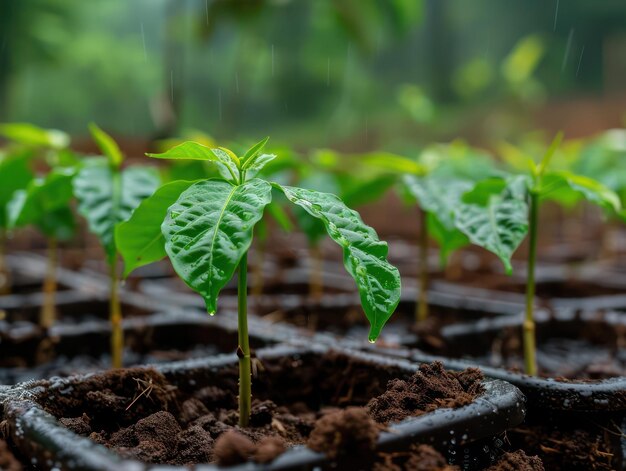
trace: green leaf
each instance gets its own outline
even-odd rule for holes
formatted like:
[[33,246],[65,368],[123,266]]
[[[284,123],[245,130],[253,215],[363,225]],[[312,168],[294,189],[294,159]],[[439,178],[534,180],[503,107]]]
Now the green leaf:
[[141,201],[151,195],[159,184],[158,174],[152,169],[144,167],[130,167],[121,172],[112,169],[107,159],[93,158],[86,161],[73,181],[74,193],[78,201],[78,211],[86,218],[91,232],[98,236],[107,256],[109,263],[113,262],[117,253],[114,237],[115,226],[120,223],[127,220]]
[[538,190],[539,196],[546,199],[562,200],[564,198],[562,189],[565,186],[583,197],[588,201],[599,206],[608,211],[617,214],[621,213],[622,207],[618,194],[613,191],[594,179],[581,175],[577,175],[570,172],[562,171],[554,171],[545,175]]
[[555,137],[544,155],[537,169],[538,176],[543,176],[547,169],[554,154],[561,143],[563,138],[563,132],[559,132]]
[[467,236],[459,230],[455,228],[451,229],[444,225],[434,213],[427,213],[428,232],[438,244],[439,248],[440,263],[443,268],[446,265],[450,255],[455,251],[470,244]]
[[526,177],[518,177],[510,180],[504,190],[499,194],[490,196],[487,204],[483,206],[476,204],[463,204],[456,210],[456,225],[470,240],[474,244],[484,248],[497,255],[503,263],[508,274],[512,273],[511,257],[523,240],[528,230],[528,206],[526,200]]
[[330,237],[343,248],[345,268],[355,280],[359,290],[362,305],[370,324],[369,341],[375,341],[384,325],[393,313],[400,300],[401,282],[398,270],[387,261],[388,248],[386,243],[379,240],[375,230],[364,224],[357,212],[348,208],[339,198],[331,194],[309,190],[272,184],[282,191],[291,202],[301,207],[314,217],[322,221]]
[[184,191],[198,181],[175,181],[163,185],[150,196],[144,199],[135,210],[128,220],[120,223],[115,230],[115,240],[118,250],[124,261],[124,277],[128,276],[132,271],[140,267],[154,262],[166,257],[165,246],[165,239],[161,231],[161,226],[166,216],[168,208],[173,205]]
[[113,138],[105,132],[94,123],[89,123],[89,129],[94,140],[100,149],[104,156],[108,158],[110,164],[115,168],[119,168],[123,160],[123,155],[119,147]]
[[354,208],[380,200],[396,181],[396,177],[388,175],[376,177],[366,181],[362,181],[362,179],[350,179],[349,184],[344,183],[342,186],[341,198],[347,206]]
[[364,164],[374,167],[382,171],[403,175],[407,174],[422,175],[426,172],[425,166],[418,162],[407,157],[405,157],[388,153],[378,152],[376,153],[366,154],[361,157]]
[[239,182],[239,163],[233,159],[232,152],[219,148],[212,149],[196,142],[191,141],[187,141],[170,149],[164,153],[155,154],[151,153],[146,154],[147,156],[160,159],[187,160],[201,160],[215,162],[222,177],[235,183]]
[[258,175],[258,174],[266,165],[277,157],[275,154],[260,154],[247,161],[241,170],[246,173],[246,178],[250,179]]
[[62,149],[68,147],[70,142],[69,136],[64,132],[57,130],[40,128],[28,123],[8,123],[0,125],[0,134],[11,140],[24,145],[38,147],[46,147],[56,149]]
[[166,241],[165,248],[175,270],[188,286],[203,296],[209,313],[214,314],[217,309],[217,298],[221,290],[230,280],[234,274],[240,261],[251,245],[254,226],[262,218],[264,209],[271,202],[271,186],[263,180],[254,179],[237,186],[221,180],[206,180],[195,183],[182,193],[174,205],[169,208],[166,218],[162,225],[162,232]]
[[250,160],[254,160],[262,151],[269,140],[269,136],[268,136],[251,147],[245,154],[241,159],[242,169],[246,169],[247,165]]
[[26,189],[18,191],[9,205],[9,227],[21,227],[31,224],[35,225],[46,235],[63,241],[72,237],[75,224],[70,205],[73,197],[72,180],[76,172],[75,168],[59,168],[52,171],[44,178],[31,179]]
[[33,178],[33,174],[29,166],[30,154],[18,154],[20,155],[6,157],[0,161],[0,227],[7,227],[8,223],[8,206],[16,191],[26,188],[26,187]]

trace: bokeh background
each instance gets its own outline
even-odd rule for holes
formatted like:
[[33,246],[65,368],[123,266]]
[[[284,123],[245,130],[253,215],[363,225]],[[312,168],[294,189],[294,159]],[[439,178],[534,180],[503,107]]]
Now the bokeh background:
[[122,140],[143,142],[200,130],[220,141],[260,138],[268,134],[276,141],[304,149],[330,147],[345,151],[360,151],[379,148],[401,153],[433,141],[448,141],[459,136],[478,146],[539,132],[548,136],[562,129],[568,138],[590,135],[609,128],[623,126],[626,114],[626,3],[620,0],[89,0],[1,0],[0,5],[0,121],[24,121],[68,131],[77,138],[87,137],[86,124],[92,120]]

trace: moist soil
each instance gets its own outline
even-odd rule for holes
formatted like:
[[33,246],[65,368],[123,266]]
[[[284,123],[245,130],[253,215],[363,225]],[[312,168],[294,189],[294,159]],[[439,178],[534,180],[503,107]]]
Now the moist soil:
[[253,379],[254,396],[249,429],[237,427],[237,366],[221,368],[209,374],[168,379],[155,370],[142,368],[114,371],[87,377],[69,387],[54,380],[40,382],[33,390],[42,391],[36,400],[66,427],[114,450],[122,456],[147,462],[178,465],[212,462],[232,464],[251,459],[267,463],[290,445],[305,444],[332,457],[361,456],[371,468],[377,434],[390,422],[423,414],[438,408],[459,407],[472,401],[483,392],[482,375],[476,368],[457,373],[445,371],[441,364],[422,365],[413,375],[389,365],[373,364],[338,353],[331,352],[323,355],[306,354],[302,356],[267,360],[257,366],[258,376]]

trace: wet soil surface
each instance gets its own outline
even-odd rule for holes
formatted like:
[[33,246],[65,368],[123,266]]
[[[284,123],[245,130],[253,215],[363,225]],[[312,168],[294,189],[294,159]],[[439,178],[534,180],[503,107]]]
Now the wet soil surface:
[[0,470],[5,471],[22,471],[24,468],[18,458],[14,455],[6,441],[0,439]]
[[424,365],[412,375],[391,366],[372,364],[333,352],[323,355],[307,354],[303,356],[268,360],[258,367],[259,374],[253,380],[254,397],[249,428],[241,429],[237,426],[237,367],[227,367],[195,377],[166,378],[152,369],[132,369],[91,376],[69,388],[66,384],[50,382],[39,383],[48,390],[39,395],[38,402],[70,429],[110,448],[123,456],[153,463],[182,464],[214,462],[232,464],[250,460],[267,463],[290,445],[304,444],[335,457],[362,451],[371,465],[373,447],[377,436],[387,422],[423,414],[440,407],[456,407],[466,404],[483,392],[480,371],[472,369],[462,372],[446,372],[440,364]]

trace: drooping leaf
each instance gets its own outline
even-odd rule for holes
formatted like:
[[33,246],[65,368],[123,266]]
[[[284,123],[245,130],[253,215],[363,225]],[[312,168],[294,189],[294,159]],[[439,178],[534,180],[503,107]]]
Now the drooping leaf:
[[215,162],[222,177],[233,182],[239,182],[239,171],[238,164],[228,152],[220,148],[213,149],[193,141],[187,141],[170,149],[164,153],[147,153],[149,157],[161,159],[184,160],[201,160]]
[[112,137],[105,132],[94,123],[90,123],[89,128],[93,138],[104,156],[108,159],[110,164],[115,168],[119,168],[123,160],[123,155],[118,145]]
[[[295,207],[293,213],[299,228],[303,232],[307,239],[309,246],[316,247],[327,233],[324,223],[318,218],[312,216],[304,209],[300,207]],[[299,185],[319,192],[337,194],[340,190],[336,177],[329,173],[325,172],[315,172],[300,181]]]
[[183,191],[184,191],[197,181],[175,181],[163,185],[150,196],[141,201],[129,219],[119,224],[115,231],[115,240],[117,248],[124,261],[124,277],[128,276],[132,271],[140,267],[154,262],[166,257],[165,246],[165,239],[161,231],[161,226],[169,208],[177,201]]
[[444,225],[442,223],[438,217],[432,213],[427,213],[428,225],[428,229],[429,233],[437,243],[439,248],[440,263],[442,267],[445,267],[450,256],[453,252],[470,244],[467,236],[455,227],[451,229]]
[[221,290],[232,277],[241,259],[251,245],[254,226],[261,219],[264,210],[271,200],[271,186],[263,180],[253,179],[236,186],[222,180],[206,180],[195,183],[182,193],[176,202],[169,209],[165,220],[162,225],[162,230],[166,243],[165,248],[175,270],[187,285],[204,297],[209,314],[215,314],[217,307],[217,298]]
[[152,169],[141,167],[130,167],[121,172],[114,171],[106,159],[98,158],[94,158],[84,161],[83,166],[73,180],[74,193],[78,201],[78,211],[86,218],[91,232],[98,236],[107,256],[109,262],[113,261],[117,253],[115,245],[114,233],[116,225],[128,219],[141,201],[151,195],[159,184],[158,174]]
[[7,123],[0,125],[0,134],[9,139],[24,145],[36,147],[42,147],[56,149],[62,149],[69,146],[70,140],[69,136],[63,131],[50,129],[44,129],[28,123]]
[[388,248],[386,243],[379,240],[375,230],[364,224],[357,212],[346,207],[339,198],[331,194],[274,184],[276,188],[280,189],[291,202],[301,207],[314,217],[322,221],[330,237],[343,248],[345,268],[355,280],[359,290],[362,305],[370,324],[369,341],[375,341],[384,325],[393,313],[400,299],[401,284],[399,271],[386,260]]
[[13,156],[8,156],[0,161],[0,227],[7,227],[8,223],[8,204],[12,199],[15,192],[25,188],[33,178],[33,174],[29,166],[30,154],[25,153]]
[[467,235],[471,242],[490,251],[498,256],[504,264],[506,272],[512,273],[511,257],[523,240],[528,230],[528,205],[526,201],[527,190],[527,183],[525,177],[518,177],[510,180],[504,190],[499,194],[491,195],[484,206],[476,204],[463,204],[456,210],[456,225],[463,233]]

